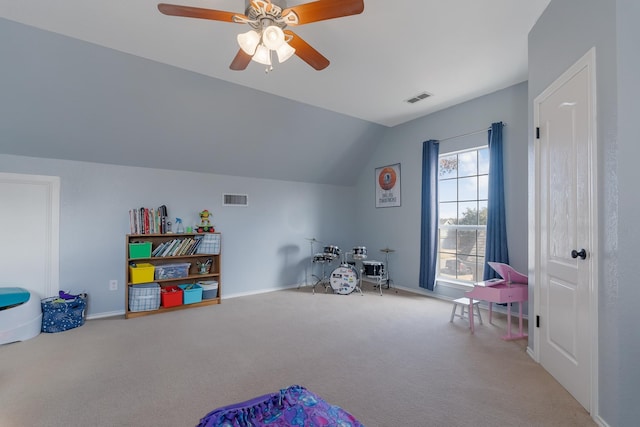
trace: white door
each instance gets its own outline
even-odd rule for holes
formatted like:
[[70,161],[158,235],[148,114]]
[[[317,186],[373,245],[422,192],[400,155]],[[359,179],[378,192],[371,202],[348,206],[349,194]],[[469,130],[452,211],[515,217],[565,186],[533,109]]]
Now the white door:
[[535,330],[535,349],[541,363],[587,410],[591,410],[595,380],[593,372],[597,338],[596,273],[596,240],[597,236],[596,205],[596,186],[595,95],[594,54],[593,49],[541,94],[534,102],[536,125],[539,129],[539,136],[535,143],[535,189],[536,217],[535,232],[536,260],[534,271],[536,291],[534,312],[538,317],[539,326]]
[[59,237],[59,177],[0,173],[0,236],[2,236],[0,247],[0,287],[21,287],[37,293],[40,298],[57,295],[59,288],[59,258],[58,253]]

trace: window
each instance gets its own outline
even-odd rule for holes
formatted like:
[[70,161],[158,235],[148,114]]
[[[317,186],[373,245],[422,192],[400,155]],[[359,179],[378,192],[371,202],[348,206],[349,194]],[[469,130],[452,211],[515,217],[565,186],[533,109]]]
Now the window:
[[438,280],[453,280],[465,282],[475,282],[483,279],[487,215],[489,153],[488,146],[476,149],[439,155],[438,184],[439,203]]

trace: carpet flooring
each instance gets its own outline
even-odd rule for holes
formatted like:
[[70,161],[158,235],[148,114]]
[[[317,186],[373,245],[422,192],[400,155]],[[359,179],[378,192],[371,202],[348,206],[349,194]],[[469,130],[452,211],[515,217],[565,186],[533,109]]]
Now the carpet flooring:
[[483,311],[485,325],[477,325],[475,334],[470,334],[467,323],[459,318],[450,323],[451,303],[402,291],[387,291],[382,297],[365,285],[364,295],[312,294],[308,287],[222,300],[221,304],[125,320],[123,316],[88,321],[82,327],[56,334],[42,334],[28,341],[0,346],[0,425],[4,427],[145,426],[195,426],[201,417],[213,409],[299,384],[351,413],[367,427],[488,426],[596,426],[590,416],[564,388],[526,354],[526,340],[504,341],[499,338],[505,331],[505,316],[496,315],[493,324],[488,324],[488,313]]

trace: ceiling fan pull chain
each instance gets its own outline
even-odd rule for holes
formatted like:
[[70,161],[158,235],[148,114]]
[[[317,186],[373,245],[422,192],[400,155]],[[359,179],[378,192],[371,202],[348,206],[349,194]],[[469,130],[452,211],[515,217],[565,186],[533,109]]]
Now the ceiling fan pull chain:
[[269,63],[266,67],[265,70],[265,74],[267,74],[271,71],[273,70],[272,53],[271,49],[270,51],[269,49]]

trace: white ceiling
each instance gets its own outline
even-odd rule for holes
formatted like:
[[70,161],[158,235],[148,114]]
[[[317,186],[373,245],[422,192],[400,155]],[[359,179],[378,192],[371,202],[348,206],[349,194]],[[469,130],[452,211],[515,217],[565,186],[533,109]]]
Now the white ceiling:
[[[247,30],[246,25],[168,16],[158,13],[156,0],[107,0],[97,1],[75,0],[42,1],[34,0],[0,0],[0,17],[174,66],[385,126],[394,126],[456,104],[527,80],[527,34],[551,0],[366,0],[363,14],[304,25],[292,29],[331,61],[330,67],[318,72],[296,57],[283,64],[276,64],[272,72],[265,74],[264,66],[252,62],[244,72],[231,71],[228,67],[237,51],[236,35]],[[244,13],[244,0],[164,0],[171,3]],[[434,96],[415,104],[403,102],[424,90]],[[290,6],[307,2],[303,0],[288,0]]]

